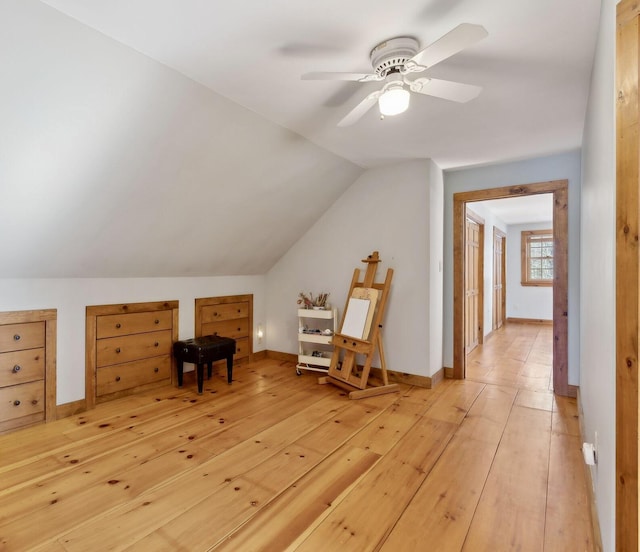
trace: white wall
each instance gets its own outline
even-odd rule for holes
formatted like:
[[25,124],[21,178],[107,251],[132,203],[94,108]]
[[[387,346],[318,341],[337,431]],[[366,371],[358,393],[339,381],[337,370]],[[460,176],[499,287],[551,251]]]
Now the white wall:
[[598,435],[598,463],[592,472],[604,551],[611,552],[615,549],[615,406],[616,402],[615,381],[615,223],[616,219],[615,194],[615,22],[616,0],[602,0],[600,28],[583,139],[582,169],[581,280],[580,311],[581,315],[581,356],[580,397],[584,418],[585,440],[594,443],[596,431]]
[[442,170],[434,162],[430,162],[429,185],[429,214],[428,221],[429,249],[427,253],[427,261],[429,265],[429,284],[430,288],[428,308],[429,314],[429,325],[427,334],[429,338],[430,359],[428,372],[431,376],[443,367],[443,357],[442,342],[443,328],[442,324],[443,316],[443,238],[442,234],[444,210],[444,179]]
[[553,286],[521,286],[521,232],[529,230],[544,230],[553,228],[553,223],[549,221],[543,223],[512,225],[507,226],[507,296],[506,312],[507,318],[521,318],[547,320],[553,321]]
[[440,277],[442,181],[441,172],[432,161],[409,161],[411,162],[366,171],[283,257],[267,274],[267,349],[297,354],[296,298],[300,291],[330,292],[330,302],[338,307],[341,317],[354,268],[366,269],[360,261],[373,251],[378,249],[382,260],[377,279],[383,279],[388,267],[395,270],[383,332],[387,365],[390,370],[428,376],[440,369],[441,347],[439,335],[441,304]]
[[484,240],[484,268],[483,273],[484,281],[483,298],[484,302],[483,325],[483,332],[485,336],[491,333],[493,325],[493,283],[494,279],[493,270],[493,251],[494,247],[493,236],[493,228],[496,227],[506,233],[507,226],[502,220],[497,217],[485,206],[483,202],[474,202],[467,204],[468,209],[483,219],[485,227]]
[[569,227],[568,248],[569,263],[568,272],[569,285],[568,356],[568,380],[570,385],[579,385],[580,356],[579,341],[580,321],[579,317],[580,267],[580,204],[581,158],[580,150],[546,157],[514,162],[460,170],[446,171],[444,175],[445,190],[444,207],[444,364],[449,367],[453,367],[453,193],[561,179],[569,179],[569,204],[568,223]]
[[[264,296],[265,276],[235,276],[233,277],[104,279],[0,279],[0,310],[4,311],[57,308],[57,403],[61,404],[83,399],[85,395],[85,334],[86,306],[92,305],[175,300],[179,300],[179,338],[184,339],[194,336],[195,298],[252,293],[254,297],[254,324],[253,335],[258,324],[266,320]],[[254,339],[255,351],[264,350],[264,342],[260,345]]]

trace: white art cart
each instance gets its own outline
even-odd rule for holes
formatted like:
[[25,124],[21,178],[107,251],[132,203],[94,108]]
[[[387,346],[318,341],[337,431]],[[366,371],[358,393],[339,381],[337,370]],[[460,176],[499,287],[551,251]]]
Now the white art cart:
[[337,330],[337,308],[328,309],[298,309],[298,318],[299,324],[298,337],[299,347],[298,362],[296,366],[296,374],[300,376],[302,370],[326,373],[330,365],[333,348],[332,343],[333,336]]

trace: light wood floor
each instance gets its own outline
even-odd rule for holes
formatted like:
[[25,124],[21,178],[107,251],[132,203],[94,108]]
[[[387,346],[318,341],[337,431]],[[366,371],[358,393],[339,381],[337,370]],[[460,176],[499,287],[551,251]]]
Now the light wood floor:
[[75,551],[130,550],[151,551],[250,550],[350,551],[572,551],[593,550],[574,399],[555,399],[547,391],[501,383],[474,381],[445,381],[433,390],[402,386],[400,393],[351,402],[334,386],[319,386],[311,373],[296,377],[293,364],[265,361],[235,368],[235,382],[229,387],[219,375],[209,382],[202,397],[193,392],[194,384],[183,390],[168,388],[104,404],[87,413],[0,437],[0,551]]
[[544,325],[512,323],[506,325],[491,335],[484,345],[476,347],[467,357],[467,379],[487,383],[512,386],[537,391],[551,391],[553,387],[552,366],[553,357],[552,348],[553,329],[551,325]]

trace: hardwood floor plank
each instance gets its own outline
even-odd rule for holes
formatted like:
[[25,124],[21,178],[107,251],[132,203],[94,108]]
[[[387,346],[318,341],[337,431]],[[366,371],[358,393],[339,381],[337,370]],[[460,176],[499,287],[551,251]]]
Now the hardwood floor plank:
[[[378,461],[379,455],[357,447],[348,446],[340,449],[319,466],[317,470],[310,471],[273,500],[264,506],[256,504],[256,512],[246,524],[236,524],[241,528],[233,533],[229,527],[222,527],[221,531],[214,529],[217,535],[226,533],[225,537],[211,550],[247,551],[280,551],[285,549],[308,525],[325,511]],[[168,529],[163,528],[138,544],[134,549],[145,550],[176,550],[170,547],[177,540],[172,531],[181,531],[181,526]],[[191,530],[188,535],[182,534],[178,541],[187,550],[205,550],[207,543],[214,541],[206,523],[204,531],[192,525],[192,519],[185,519]],[[168,548],[159,548],[156,536],[164,540]],[[222,517],[226,518],[227,514],[222,512]],[[155,545],[150,548],[151,541]]]
[[556,433],[563,433],[579,437],[580,435],[579,419],[577,401],[575,398],[557,396],[553,404],[554,408],[552,418],[552,430]]
[[461,550],[506,424],[516,395],[516,389],[487,386],[480,395],[434,467],[407,507],[381,548],[385,552],[395,552],[401,550],[422,550],[427,542],[431,549],[441,551],[457,551]]
[[48,455],[52,449],[55,449],[66,443],[72,442],[60,432],[58,428],[67,425],[66,419],[43,425],[35,426],[6,434],[0,435],[0,469],[0,475],[8,468],[32,462],[36,458],[42,455]]
[[467,412],[486,385],[468,381],[454,380],[445,390],[442,394],[426,412],[428,418],[459,424],[464,418]]
[[333,419],[310,432],[300,439],[299,444],[321,453],[330,454],[339,446],[358,433],[365,426],[373,420],[378,418],[383,411],[395,401],[396,397],[390,394],[368,398],[366,403],[362,401],[352,401],[350,407],[346,408]]
[[505,357],[515,360],[525,362],[527,359],[532,348],[534,340],[530,337],[523,335],[519,335],[514,339],[512,343],[507,349],[505,353]]
[[[137,534],[139,539],[168,524],[175,518],[213,496],[221,493],[228,494],[227,488],[238,480],[250,482],[247,478],[251,469],[259,470],[258,466],[281,452],[283,448],[294,442],[299,447],[304,447],[304,442],[313,431],[308,431],[314,427],[340,428],[331,437],[324,432],[326,442],[319,448],[332,450],[344,442],[343,427],[354,434],[360,427],[356,425],[349,428],[349,423],[335,423],[368,415],[372,419],[379,415],[380,410],[364,404],[346,401],[346,407],[330,420],[319,424],[317,420],[310,420],[307,427],[300,426],[299,419],[304,420],[304,415],[283,420],[277,424],[269,423],[270,427],[263,432],[218,455],[162,485],[138,496],[135,500],[125,504],[67,534],[61,542],[70,550],[90,550],[95,534],[108,534],[111,527],[118,526],[118,535],[112,535],[111,540],[116,548],[133,545],[132,535]],[[262,485],[264,474],[257,483],[249,487],[255,491],[254,501],[263,502],[272,497],[272,493]],[[271,439],[278,444],[275,448],[266,445]],[[314,448],[308,447],[305,456],[310,457]],[[292,431],[292,427],[298,427],[302,437]],[[141,508],[140,505],[146,503],[154,508]],[[246,512],[243,505],[241,509],[242,515]],[[274,470],[270,464],[268,472]],[[320,454],[324,451],[315,451]]]
[[398,444],[380,461],[370,471],[349,494],[296,549],[300,551],[335,550],[364,552],[376,549],[383,541],[439,457],[457,428],[456,424],[427,418],[423,418],[412,427]]
[[551,426],[551,412],[514,406],[512,411],[466,539],[463,550],[471,552],[506,550],[538,551],[543,550],[549,456],[549,445]]
[[[57,516],[71,516],[79,522],[90,519],[95,513],[95,508],[111,508],[134,498],[192,467],[205,461],[211,454],[201,452],[196,433],[197,427],[170,427],[167,434],[162,436],[156,435],[128,446],[120,453],[115,449],[106,463],[102,458],[81,467],[82,471],[69,478],[65,474],[45,482],[39,482],[26,490],[28,499],[16,500],[17,492],[0,497],[0,509],[15,520],[10,526],[0,525],[0,534],[11,534],[19,543],[26,543],[30,538],[55,536],[58,526],[45,526],[38,536],[29,530],[29,520],[39,513],[43,517],[49,516],[53,505]],[[273,402],[271,414],[262,410],[262,427],[254,420],[248,420],[243,426],[244,430],[237,427],[232,441],[219,440],[217,454],[243,441],[265,427],[272,432],[277,432],[276,422],[287,417],[293,412],[304,411],[304,404],[315,404],[309,391],[299,393],[298,401],[292,399],[287,407],[283,408],[280,403]],[[214,433],[227,432],[227,428],[221,428],[218,420],[203,416],[197,419],[204,420],[210,424]],[[230,462],[236,466],[242,465],[234,459]],[[28,523],[20,523],[21,518],[26,518]],[[208,439],[203,436],[202,441],[206,444]],[[113,493],[120,488],[123,493]],[[94,489],[87,493],[86,488]]]
[[547,390],[540,390],[520,389],[516,398],[515,404],[519,406],[544,410],[551,412],[553,408],[554,398],[553,393]]
[[[576,400],[557,397],[533,386],[544,370],[527,367],[525,362],[504,357],[506,349],[516,350],[519,335],[532,343],[529,360],[543,358],[545,343],[551,345],[552,332],[515,324],[497,332],[470,355],[469,374],[476,368],[476,381],[443,381],[431,390],[401,384],[399,392],[353,402],[334,386],[319,386],[315,377],[295,377],[294,363],[269,360],[238,366],[232,386],[226,384],[224,370],[205,383],[206,393],[198,397],[187,373],[184,388],[163,387],[98,405],[88,412],[0,436],[0,548],[3,552],[95,550],[164,550],[196,552],[217,548],[221,550],[358,550],[460,550],[467,538],[467,550],[515,550],[530,541],[549,552],[563,551],[574,542],[587,550],[590,537],[589,512],[581,498],[584,484]],[[546,523],[539,532],[540,486]],[[531,438],[543,424],[548,438]],[[540,469],[546,457],[548,472]],[[496,539],[496,531],[509,542]]]
[[171,490],[171,498],[160,492],[153,493],[129,504],[115,515],[107,515],[103,521],[69,533],[58,539],[68,552],[85,552],[89,550],[99,550],[103,543],[108,541],[110,550],[124,550],[131,547],[152,532],[168,524],[186,510],[196,507],[211,496],[211,502],[206,502],[207,521],[206,528],[216,528],[219,520],[232,525],[246,519],[258,504],[266,500],[270,494],[267,490],[242,478],[237,478],[227,485],[217,486],[213,491],[204,480],[192,481]]
[[376,423],[371,423],[349,440],[349,445],[360,447],[381,454],[385,454],[389,452],[413,425],[421,419],[420,413],[426,408],[424,404],[399,399],[387,408],[384,413]]
[[544,550],[573,550],[577,552],[592,552],[596,550],[592,533],[592,527],[589,511],[588,495],[584,475],[581,470],[569,471],[564,468],[568,465],[577,465],[581,463],[582,457],[580,437],[554,432],[551,437],[551,445],[549,467],[549,477],[547,499],[547,511],[544,538]]
[[[312,470],[323,459],[322,455],[293,443],[285,449],[242,477],[232,480],[230,484],[234,489],[240,491],[243,485],[249,485],[251,489],[260,489],[259,495],[255,490],[249,509],[243,496],[240,501],[236,496],[225,497],[231,493],[226,490],[214,493],[196,505],[164,524],[157,530],[168,543],[179,542],[184,550],[202,550],[228,536],[238,527],[250,520],[260,508],[267,505],[285,489],[292,485],[301,477]],[[148,550],[144,539],[133,548],[140,550]],[[274,465],[279,467],[274,474]],[[213,518],[216,522],[210,523]]]
[[[173,426],[176,430],[172,447],[180,446],[186,439],[193,440],[205,433],[210,434],[210,438],[225,430],[221,426],[221,418],[216,419],[217,412],[199,415],[188,410],[194,403],[190,400],[186,403],[175,407],[179,409],[159,410],[154,409],[155,419],[146,410],[143,416],[137,408],[125,419],[131,424],[125,428],[122,424],[118,427],[111,417],[109,433],[97,439],[89,427],[89,437],[53,451],[51,457],[39,458],[28,466],[20,464],[9,472],[7,467],[2,479],[3,490],[0,494],[6,494],[8,486],[16,487],[23,480],[35,482],[42,478],[50,478],[56,472],[46,469],[57,464],[57,472],[72,469],[104,454],[110,453],[135,441],[140,445],[145,443],[140,441],[141,436],[152,436],[159,431],[165,433]],[[224,412],[234,418],[236,411],[242,411],[245,418],[253,412],[259,413],[261,409],[278,403],[277,396],[265,395],[265,401],[254,400],[249,407],[241,401],[234,407],[225,408]],[[307,392],[287,404],[292,413],[304,403],[307,405],[312,396]],[[252,430],[256,427],[255,423],[250,426]],[[217,441],[217,449],[219,450],[220,440]],[[140,456],[145,457],[146,453],[141,452]],[[82,424],[82,416],[77,419]],[[172,446],[167,446],[165,450],[169,450]],[[226,423],[228,428],[233,423]],[[206,441],[201,445],[206,448]],[[18,489],[8,489],[13,492]]]

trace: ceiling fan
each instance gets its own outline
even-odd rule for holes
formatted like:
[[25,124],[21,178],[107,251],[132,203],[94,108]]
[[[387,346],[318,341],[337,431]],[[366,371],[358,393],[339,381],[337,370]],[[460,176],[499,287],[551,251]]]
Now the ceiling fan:
[[367,96],[337,124],[342,127],[354,124],[377,102],[382,116],[396,115],[406,111],[409,105],[411,92],[427,95],[462,103],[466,102],[478,96],[482,89],[478,86],[424,77],[419,77],[412,80],[408,76],[414,73],[420,73],[461,51],[486,37],[489,33],[480,25],[465,23],[459,25],[432,44],[420,50],[418,41],[410,37],[402,37],[392,38],[377,45],[369,54],[374,73],[313,72],[302,75],[302,80],[342,80],[363,82],[384,81],[383,87]]

